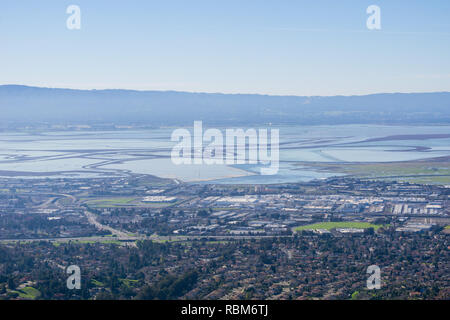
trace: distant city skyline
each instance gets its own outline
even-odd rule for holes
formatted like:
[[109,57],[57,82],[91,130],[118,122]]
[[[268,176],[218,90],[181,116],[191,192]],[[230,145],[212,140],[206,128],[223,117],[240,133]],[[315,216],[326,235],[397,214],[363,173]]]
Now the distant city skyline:
[[[58,2],[47,0],[35,2],[5,0],[0,3],[0,85],[15,84],[52,88],[153,90],[219,93],[250,93],[274,95],[323,96],[402,92],[435,92],[450,91],[450,2],[441,0],[427,2],[421,1],[351,0],[333,1],[234,1],[219,2],[205,1],[143,1],[123,2],[75,0]],[[381,30],[370,30],[365,26],[369,15],[365,11],[372,4],[381,8]],[[66,11],[70,5],[77,5],[81,10],[81,30],[69,30],[65,23],[70,16]]]

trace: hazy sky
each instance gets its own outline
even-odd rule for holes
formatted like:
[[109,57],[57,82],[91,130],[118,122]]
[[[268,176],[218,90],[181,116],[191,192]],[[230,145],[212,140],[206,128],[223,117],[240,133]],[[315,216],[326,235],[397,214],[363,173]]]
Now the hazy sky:
[[[391,0],[387,1],[343,0],[278,1],[222,0],[145,1],[61,0],[0,0],[0,84],[22,84],[55,87],[86,88],[115,88],[236,93],[251,93],[309,95],[363,94],[381,92],[411,92],[450,91],[450,0]],[[74,4],[81,8],[81,30],[67,30],[67,7]],[[381,30],[367,30],[367,7],[374,4],[381,8]]]

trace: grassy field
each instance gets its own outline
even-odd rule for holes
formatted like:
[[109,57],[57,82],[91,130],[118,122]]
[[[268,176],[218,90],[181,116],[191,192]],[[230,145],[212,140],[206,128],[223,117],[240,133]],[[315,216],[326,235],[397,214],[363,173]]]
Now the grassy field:
[[74,243],[87,244],[92,244],[96,243],[107,244],[111,244],[121,245],[125,244],[117,240],[103,240],[99,241],[85,240],[78,240],[73,242],[76,242]]
[[93,279],[92,278],[91,283],[98,287],[102,287],[106,285],[104,283],[99,281],[95,279]]
[[86,201],[86,204],[91,206],[94,207],[108,207],[121,206],[129,204],[135,200],[137,199],[133,197],[122,197],[120,198],[107,198],[91,200]]
[[403,162],[375,163],[299,163],[299,165],[313,167],[324,171],[331,172],[341,173],[356,177],[380,180],[392,180],[409,182],[427,184],[450,184],[450,161],[405,161]]
[[25,288],[15,291],[11,291],[9,292],[17,293],[20,298],[27,299],[31,299],[33,300],[39,298],[41,294],[40,291],[32,287],[25,287]]
[[[107,239],[103,240],[73,240],[69,241],[73,244],[93,244],[97,243],[104,244],[126,245],[126,243],[118,240],[110,239]],[[60,246],[62,244],[68,244],[69,242],[67,241],[52,241],[52,244],[56,247]]]
[[304,230],[311,230],[324,229],[329,230],[337,228],[355,228],[362,229],[373,228],[376,230],[383,226],[377,225],[364,222],[324,222],[322,223],[317,223],[298,227],[294,229],[296,232]]
[[128,287],[132,287],[136,286],[139,282],[139,280],[129,279],[119,279],[120,281]]
[[159,202],[141,202],[139,198],[133,197],[118,197],[116,198],[110,198],[88,199],[80,199],[86,204],[94,208],[100,208],[123,207],[143,207],[158,208],[162,208],[174,205],[177,203]]
[[414,183],[418,184],[441,185],[450,185],[450,176],[419,176],[413,177],[404,176],[400,177],[391,178],[387,177],[379,177],[373,180],[377,180],[396,181]]

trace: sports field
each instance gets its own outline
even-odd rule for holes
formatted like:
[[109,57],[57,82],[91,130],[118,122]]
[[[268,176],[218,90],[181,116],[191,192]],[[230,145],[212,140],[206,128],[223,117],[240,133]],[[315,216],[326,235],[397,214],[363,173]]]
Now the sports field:
[[297,231],[308,230],[313,230],[322,229],[329,230],[339,228],[352,228],[363,229],[372,228],[376,230],[383,226],[381,225],[377,225],[365,222],[323,222],[321,223],[317,223],[298,227],[293,230]]

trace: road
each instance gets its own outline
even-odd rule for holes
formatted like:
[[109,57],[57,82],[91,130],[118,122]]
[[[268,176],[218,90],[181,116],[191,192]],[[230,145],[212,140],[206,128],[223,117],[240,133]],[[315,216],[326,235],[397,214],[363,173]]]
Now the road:
[[207,239],[211,239],[214,241],[226,241],[241,240],[273,238],[288,238],[293,237],[292,235],[254,236],[149,236],[151,237],[143,236],[133,236],[128,235],[124,236],[96,236],[80,237],[58,238],[25,239],[4,239],[0,240],[0,243],[21,242],[35,242],[42,241],[59,242],[82,241],[102,242],[109,241],[116,241],[131,242],[141,240],[149,240],[159,242],[182,242],[187,241]]
[[131,237],[126,233],[124,232],[106,225],[104,225],[97,221],[96,215],[86,210],[84,211],[85,215],[87,218],[90,224],[94,225],[98,230],[105,231],[105,230],[111,232],[112,235],[122,239],[133,238],[137,238],[135,237]]

